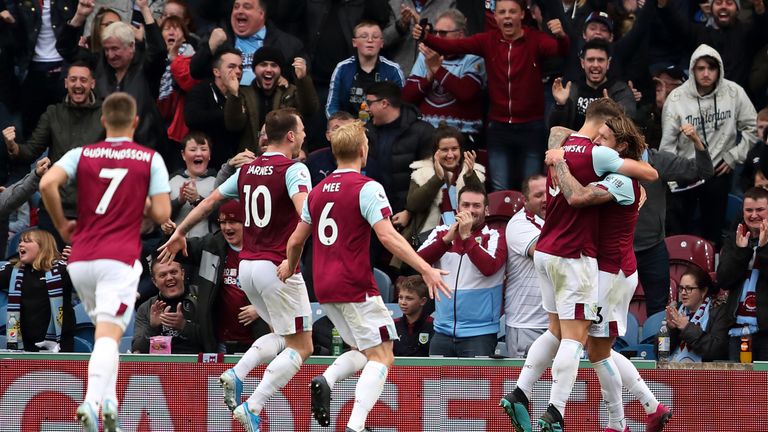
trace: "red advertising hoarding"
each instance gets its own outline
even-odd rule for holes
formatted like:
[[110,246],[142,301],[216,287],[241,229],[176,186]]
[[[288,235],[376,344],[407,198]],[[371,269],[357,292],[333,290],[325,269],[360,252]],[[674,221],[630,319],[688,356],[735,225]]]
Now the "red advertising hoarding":
[[[391,370],[381,399],[369,417],[368,427],[377,432],[450,431],[510,431],[509,421],[497,405],[500,398],[513,388],[520,367],[501,366],[512,362],[485,360],[474,363],[447,360],[405,361]],[[160,362],[136,361],[137,355],[121,364],[117,395],[121,396],[120,418],[125,431],[241,431],[222,401],[217,377],[230,365],[218,363]],[[768,373],[746,371],[661,370],[640,370],[643,377],[660,400],[673,409],[674,417],[666,431],[713,431],[768,432]],[[80,431],[73,414],[85,392],[87,361],[81,356],[74,360],[60,360],[58,356],[51,359],[0,359],[0,431]],[[268,403],[263,414],[262,432],[289,431],[344,431],[354,400],[355,377],[337,384],[333,392],[331,428],[323,428],[311,419],[309,407],[309,380],[324,370],[325,364],[309,364],[303,366],[298,375]],[[598,380],[592,369],[581,369],[566,414],[566,427],[569,432],[604,430],[607,416],[602,404]],[[548,371],[535,389],[532,401],[532,417],[537,418],[546,407],[551,381]],[[644,431],[645,413],[625,390],[626,412],[631,431]],[[251,374],[245,384],[246,395],[255,389],[262,367]]]

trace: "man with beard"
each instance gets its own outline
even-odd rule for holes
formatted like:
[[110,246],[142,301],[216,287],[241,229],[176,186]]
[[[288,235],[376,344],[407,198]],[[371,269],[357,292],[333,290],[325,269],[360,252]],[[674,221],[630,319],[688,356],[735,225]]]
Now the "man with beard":
[[581,65],[585,76],[583,80],[572,81],[563,86],[562,79],[556,79],[553,84],[552,91],[556,104],[549,117],[550,126],[563,126],[574,130],[584,123],[586,110],[589,104],[595,100],[605,97],[609,97],[621,106],[628,117],[634,117],[636,110],[636,103],[631,90],[625,82],[608,79],[607,75],[611,64],[610,45],[605,39],[592,39],[585,44],[580,54]]
[[185,273],[179,262],[163,263],[156,259],[151,264],[152,283],[159,289],[159,294],[145,302],[137,309],[132,348],[133,352],[150,353],[151,338],[155,336],[171,336],[171,354],[195,354],[202,351],[203,345],[201,327],[197,321],[198,298],[195,286],[185,287],[184,282]]
[[[76,62],[69,66],[64,85],[68,93],[63,102],[50,106],[41,117],[33,133],[25,143],[16,142],[17,137],[15,127],[9,126],[2,131],[9,155],[25,163],[31,163],[39,157],[47,150],[51,163],[55,163],[69,150],[103,139],[105,131],[100,121],[101,113],[101,106],[94,93],[95,82],[90,66],[84,62]],[[76,216],[75,185],[68,185],[62,191],[63,205],[66,217],[73,220]],[[41,202],[38,226],[53,234],[60,246],[64,246]]]
[[292,65],[297,84],[289,84],[285,79],[282,72],[285,65],[284,59],[280,51],[273,47],[264,46],[254,54],[252,61],[255,78],[250,85],[242,85],[236,77],[231,75],[224,77],[224,84],[228,91],[224,110],[225,124],[228,131],[241,132],[240,148],[251,148],[258,138],[268,112],[282,108],[294,108],[305,118],[318,110],[320,106],[311,78],[307,72],[306,61],[300,57],[294,58]]
[[296,37],[282,31],[266,19],[266,0],[235,0],[231,10],[229,25],[226,29],[216,28],[211,33],[207,42],[199,45],[198,49],[191,61],[190,70],[194,79],[204,79],[210,76],[210,66],[213,54],[219,46],[225,43],[238,49],[243,53],[243,66],[244,70],[240,83],[247,86],[255,79],[253,56],[261,48],[266,46],[275,48],[284,54],[286,58],[306,57],[302,43]]

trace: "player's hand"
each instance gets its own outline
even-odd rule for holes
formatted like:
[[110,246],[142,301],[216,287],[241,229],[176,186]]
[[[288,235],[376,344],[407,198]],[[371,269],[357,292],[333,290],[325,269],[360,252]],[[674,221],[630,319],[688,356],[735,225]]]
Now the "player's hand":
[[283,283],[295,273],[295,268],[290,267],[287,259],[284,259],[278,267],[276,272],[278,277]]
[[181,251],[185,257],[187,254],[187,245],[185,236],[178,230],[176,230],[166,243],[159,247],[156,251],[159,251],[158,258],[162,263],[168,263],[172,262],[178,252]]
[[240,307],[240,311],[238,315],[238,322],[245,326],[249,325],[259,318],[259,316],[255,306],[251,305]]
[[42,177],[48,170],[50,166],[51,165],[50,160],[48,157],[44,157],[37,161],[36,165],[35,172],[38,177]]
[[71,239],[76,229],[76,220],[68,220],[61,226],[56,227],[62,239],[66,243],[71,243]]
[[638,207],[638,213],[645,203],[647,199],[647,194],[646,190],[643,186],[639,186],[640,190],[640,197]]
[[182,331],[186,325],[186,321],[181,310],[182,306],[182,302],[179,302],[176,307],[176,311],[171,311],[171,306],[166,306],[163,311],[160,315],[160,321],[162,325]]
[[546,151],[545,156],[545,164],[548,166],[553,166],[564,159],[564,150],[561,148],[557,148],[555,149],[551,149]]
[[471,231],[474,219],[472,215],[467,211],[461,211],[456,215],[456,219],[458,224],[458,233],[462,240],[468,239],[471,235]]
[[736,231],[735,240],[737,247],[744,248],[748,246],[751,233],[744,224],[739,224]]
[[255,160],[256,156],[251,150],[246,150],[237,154],[231,158],[228,162],[228,164],[236,169],[241,167],[243,165],[251,162]]
[[640,102],[642,98],[642,92],[641,92],[635,88],[631,80],[627,82],[627,83],[633,95],[635,102]]
[[225,32],[222,28],[215,28],[210,35],[208,43],[211,53],[215,52],[218,47],[227,40],[227,36]]
[[553,83],[552,87],[552,91],[553,97],[557,105],[561,105],[561,106],[566,104],[570,94],[572,82],[569,81],[564,87],[562,83],[562,78],[556,78]]
[[306,77],[307,73],[307,69],[306,60],[301,57],[295,57],[292,64],[296,78],[299,79]]
[[46,340],[44,341],[35,343],[35,347],[36,345],[42,351],[54,353],[58,353],[60,350],[60,344],[54,341]]
[[161,323],[160,317],[163,312],[167,306],[165,302],[161,300],[157,300],[151,304],[149,314],[149,318],[150,326],[154,328],[159,327]]
[[175,230],[177,225],[173,221],[169,219],[160,226],[162,232],[166,235],[171,235],[174,231]]
[[402,210],[404,211],[399,212],[392,217],[392,221],[393,225],[397,228],[404,228],[409,224],[410,220],[410,213],[406,210]]
[[430,267],[421,273],[423,279],[428,288],[430,298],[440,301],[441,300],[440,291],[449,299],[451,298],[452,294],[451,290],[442,278],[442,276],[450,274],[445,270],[441,270]]

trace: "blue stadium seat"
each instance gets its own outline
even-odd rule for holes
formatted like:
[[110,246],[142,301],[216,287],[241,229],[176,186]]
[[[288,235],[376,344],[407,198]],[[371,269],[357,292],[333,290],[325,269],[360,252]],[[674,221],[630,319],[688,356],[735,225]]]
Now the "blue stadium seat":
[[385,305],[389,310],[392,317],[394,319],[401,317],[403,315],[398,303],[386,303]]
[[5,335],[5,329],[7,321],[7,291],[0,291],[0,328],[2,331],[0,334]]
[[88,326],[83,325],[81,326],[77,326],[74,331],[74,335],[76,339],[80,339],[87,342],[93,346],[94,340],[95,326],[92,325]]
[[640,343],[646,343],[655,344],[655,338],[659,331],[661,326],[662,321],[666,318],[666,311],[660,311],[647,318],[642,328],[642,333],[640,337]]
[[121,339],[119,346],[119,353],[128,353],[130,350],[132,346],[132,341],[133,337],[131,336],[123,336]]
[[74,306],[75,318],[75,326],[78,327],[82,325],[93,326],[93,323],[90,318],[86,311],[82,302]]
[[389,303],[393,301],[393,296],[394,288],[391,280],[389,276],[383,271],[374,267],[373,272],[375,281],[381,294],[382,299],[385,303]]
[[93,348],[92,342],[90,342],[79,337],[75,336],[74,339],[74,352],[79,353],[88,353],[92,352]]
[[132,315],[131,319],[127,326],[123,335],[123,337],[132,337],[134,333],[135,321],[136,314],[135,311]]
[[6,349],[7,347],[7,338],[3,331],[3,334],[0,334],[0,349]]
[[733,194],[729,194],[727,204],[726,215],[725,215],[727,224],[725,225],[728,227],[732,226],[736,219],[740,217],[742,213],[743,203],[743,199]]
[[312,313],[312,318],[313,322],[314,322],[320,319],[326,315],[325,311],[324,310],[320,304],[316,302],[312,302],[314,303],[311,303]]

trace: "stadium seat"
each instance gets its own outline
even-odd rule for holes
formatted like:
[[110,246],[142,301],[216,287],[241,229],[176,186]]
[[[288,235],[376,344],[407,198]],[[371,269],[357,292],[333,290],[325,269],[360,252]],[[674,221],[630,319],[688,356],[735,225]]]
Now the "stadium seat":
[[312,318],[313,322],[317,321],[326,315],[325,311],[324,310],[320,304],[316,302],[312,302],[314,303],[311,303],[312,313]]
[[398,303],[385,303],[385,304],[391,315],[393,319],[397,319],[403,315]]
[[385,303],[393,302],[393,292],[394,290],[392,282],[389,276],[383,271],[374,267],[373,272],[374,278],[380,292],[382,299]]
[[132,315],[131,319],[126,328],[123,334],[123,337],[132,337],[134,333],[135,321],[136,314],[135,311]]
[[636,345],[639,341],[639,324],[637,319],[632,313],[628,313],[627,320],[627,328],[624,336],[617,337],[617,344],[620,340],[622,345],[626,347]]
[[710,242],[702,238],[691,235],[677,235],[666,237],[665,242],[669,253],[670,263],[670,277],[677,283],[688,265],[694,264],[709,273],[714,273],[715,269],[715,252],[714,248]]
[[75,338],[83,340],[91,344],[91,346],[94,342],[95,326],[91,325],[90,326],[82,325],[80,326],[76,326],[74,333]]
[[488,153],[486,149],[477,149],[476,152],[476,162],[484,166],[485,168],[485,177],[486,175],[485,183],[486,191],[490,187],[491,183],[490,182],[491,176],[490,169],[488,161]]
[[5,334],[5,328],[7,321],[7,291],[0,291],[0,326],[3,330],[0,334]]
[[82,325],[93,326],[93,323],[90,318],[86,311],[82,302],[74,306],[75,318],[75,326],[77,327]]
[[487,219],[491,220],[500,219],[507,221],[518,211],[523,207],[525,200],[523,195],[520,191],[506,190],[488,193],[489,209],[489,214]]
[[92,342],[90,342],[79,337],[75,336],[74,339],[74,353],[88,353],[92,352],[93,348]]
[[133,337],[131,336],[123,336],[121,339],[119,346],[119,353],[123,354],[125,353],[129,353],[132,347],[132,341]]
[[655,344],[656,340],[655,339],[660,329],[662,321],[666,318],[666,311],[659,311],[646,319],[641,331],[640,342],[644,344],[648,343],[651,344]]
[[4,334],[0,334],[0,349],[6,349],[7,347],[7,338],[5,334],[3,333]]

